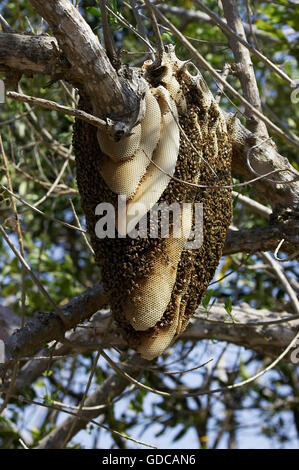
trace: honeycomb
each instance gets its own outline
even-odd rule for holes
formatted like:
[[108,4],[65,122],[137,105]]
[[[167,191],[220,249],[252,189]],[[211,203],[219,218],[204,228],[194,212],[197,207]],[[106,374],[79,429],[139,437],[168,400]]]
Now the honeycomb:
[[[125,142],[122,151],[122,141],[110,145],[108,138],[99,136],[96,128],[83,121],[76,120],[73,135],[73,144],[76,160],[77,181],[88,231],[95,254],[95,259],[101,270],[102,282],[110,300],[111,311],[122,329],[129,345],[143,357],[150,360],[162,354],[178,337],[185,329],[213,277],[221,257],[227,229],[231,221],[232,211],[232,199],[231,190],[220,186],[231,185],[231,144],[224,117],[198,71],[196,76],[189,74],[185,63],[176,58],[174,51],[170,50],[164,56],[160,74],[151,77],[150,62],[145,63],[143,71],[148,83],[147,110],[144,119],[140,124],[140,141],[136,131],[134,143]],[[132,220],[131,210],[135,202],[143,202],[145,209],[138,214],[137,222],[146,221],[146,236],[132,238],[125,232],[122,237],[99,239],[94,231],[98,218],[95,214],[95,208],[101,202],[110,202],[117,210],[118,194],[127,195],[127,220]],[[194,214],[190,209],[183,212],[182,225],[184,229],[179,237],[175,236],[174,218],[169,220],[169,238],[162,238],[161,233],[163,214],[158,221],[158,237],[152,236],[150,229],[150,208],[157,204],[203,203],[203,244],[197,249],[186,248],[188,233],[195,228]],[[82,89],[80,104],[81,109],[91,113],[91,102]],[[198,187],[187,185],[183,181],[212,187]]]

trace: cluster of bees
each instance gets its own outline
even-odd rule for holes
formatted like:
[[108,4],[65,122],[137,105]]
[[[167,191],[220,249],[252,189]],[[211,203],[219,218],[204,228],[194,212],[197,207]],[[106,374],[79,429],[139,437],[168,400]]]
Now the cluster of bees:
[[[133,167],[138,158],[138,142],[124,143],[124,152],[133,147],[136,154],[122,159],[122,141],[112,144],[110,153],[109,138],[103,134],[99,136],[96,128],[78,119],[74,125],[73,144],[76,158],[77,180],[88,231],[95,254],[95,259],[101,270],[101,280],[109,297],[111,311],[127,338],[128,345],[140,353],[142,357],[151,360],[164,352],[185,329],[213,277],[221,256],[227,229],[231,221],[232,211],[232,200],[231,189],[222,187],[231,185],[231,144],[224,117],[199,72],[195,75],[188,72],[188,64],[178,60],[173,50],[164,54],[163,61],[158,75],[151,76],[149,63],[144,68],[144,74],[148,83],[148,90],[156,100],[161,113],[161,134],[142,174],[134,191],[127,195],[129,200],[146,200],[148,210],[153,203],[203,203],[203,245],[197,249],[184,249],[186,239],[173,237],[173,221],[170,222],[170,238],[152,238],[148,230],[147,237],[130,238],[130,236],[99,239],[95,233],[96,216],[95,207],[103,200],[117,206],[118,188],[128,187],[121,178],[129,177],[126,165]],[[80,107],[88,112],[92,112],[90,99],[82,91]],[[190,214],[190,228],[194,227],[194,214]],[[141,121],[141,130],[136,131],[136,138],[144,132]],[[170,115],[163,119],[172,107],[173,122]],[[160,162],[160,166],[151,163],[156,160]],[[168,162],[163,171],[163,161]],[[144,215],[149,218],[149,212]]]

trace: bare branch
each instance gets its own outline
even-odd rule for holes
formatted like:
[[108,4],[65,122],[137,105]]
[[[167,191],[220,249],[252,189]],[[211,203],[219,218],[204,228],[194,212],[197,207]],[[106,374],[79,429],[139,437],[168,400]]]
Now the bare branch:
[[290,299],[292,305],[294,309],[295,313],[299,315],[299,302],[297,296],[289,282],[288,278],[286,276],[282,267],[277,261],[273,259],[269,253],[265,253],[261,252],[261,257],[270,265],[274,272],[276,276],[279,280],[283,288],[288,295]]
[[[24,356],[32,355],[35,349],[48,342],[62,339],[66,329],[63,325],[58,315],[54,313],[39,313],[32,319],[28,320],[24,327],[18,330],[5,341],[5,363],[0,365],[0,377],[8,365]],[[103,289],[100,285],[96,285],[72,300],[67,304],[60,308],[67,321],[69,328],[73,328],[79,323],[87,319],[107,303],[107,299],[104,293]]]
[[[293,88],[294,83],[292,79],[284,72],[253,46],[246,41],[246,38],[244,38],[238,34],[237,30],[232,29],[229,24],[227,24],[217,15],[207,7],[199,0],[194,0],[200,7],[200,8],[210,16],[215,24],[216,24],[228,34],[238,41],[252,53],[256,56],[272,70],[284,80]],[[233,14],[236,19],[235,11]],[[229,7],[228,1],[227,3],[228,7]],[[225,1],[222,5],[224,6]],[[229,17],[232,19],[232,16]]]
[[[262,251],[274,251],[283,236],[288,240],[284,245],[284,251],[291,255],[297,252],[299,245],[299,236],[293,233],[294,227],[290,227],[286,224],[285,226],[281,225],[281,226],[269,224],[267,227],[254,227],[250,229],[230,230],[227,233],[226,240],[223,252],[224,255],[232,254],[240,252],[249,253],[253,254]],[[281,232],[283,228],[285,232]],[[286,229],[289,232],[286,234]]]
[[72,82],[76,82],[79,78],[76,74],[63,54],[57,54],[58,44],[55,38],[47,35],[25,35],[0,32],[0,71],[6,71],[11,70],[29,74],[36,73],[45,74],[54,77],[61,77]]
[[[276,169],[289,168],[292,173],[299,174],[286,158],[279,154],[274,143],[271,140],[256,146],[257,142],[255,135],[245,128],[237,118],[230,114],[226,114],[229,127],[231,121],[231,127],[233,147],[233,157],[232,172],[235,177],[248,179],[252,178],[252,172],[247,163],[248,152],[250,152],[250,162],[252,167],[260,174],[265,174]],[[296,212],[299,208],[299,181],[288,184],[283,183],[294,179],[289,173],[285,172],[280,174],[276,179],[281,180],[281,184],[273,183],[270,178],[261,180],[253,183],[253,186],[261,198],[269,203],[273,209],[284,207],[291,207]]]
[[[196,10],[179,7],[165,4],[160,4],[162,5],[158,5],[159,10],[179,17],[182,21],[184,26],[188,25],[190,22],[194,22],[198,24],[202,23],[213,24],[211,17],[207,14],[203,12]],[[253,25],[252,29],[255,35],[257,36],[262,40],[267,41],[267,43],[274,43],[278,40],[265,32],[259,29]],[[250,25],[245,22],[243,22],[244,27],[247,34],[251,32]]]
[[[99,405],[110,403],[114,399],[120,395],[128,385],[129,383],[127,379],[121,375],[117,374],[111,374],[100,387],[99,385],[92,394],[88,396],[85,402],[85,409],[81,411],[80,415],[81,419],[76,416],[72,416],[67,418],[44,438],[39,443],[37,447],[39,449],[56,449],[60,448],[66,439],[70,439],[82,429],[84,429],[90,420],[102,415],[105,411],[105,409],[99,409]],[[134,365],[134,372],[129,371],[135,376],[140,375],[140,367],[145,366],[147,361],[140,359],[137,355],[133,355],[129,362],[130,365]],[[86,409],[95,407],[93,409]]]
[[134,125],[142,118],[144,110],[141,104],[141,96],[143,92],[143,82],[137,72],[131,71],[131,81],[127,75],[124,79],[114,69],[97,37],[82,17],[79,11],[67,0],[50,0],[46,2],[39,0],[30,0],[36,10],[50,25],[61,49],[69,62],[80,78],[80,82],[88,96],[92,97],[93,111],[95,115],[102,118],[107,116],[114,121],[110,134],[120,137],[128,134]]
[[104,40],[106,51],[109,58],[112,64],[115,68],[119,68],[120,65],[118,60],[117,57],[112,37],[109,25],[106,9],[106,1],[104,0],[99,0],[100,7],[102,19],[102,24]]
[[233,197],[237,199],[237,201],[243,203],[241,204],[249,208],[254,212],[266,218],[267,219],[269,219],[272,212],[273,211],[269,208],[250,198],[249,197],[237,192],[233,191],[232,192]]
[[10,26],[2,15],[0,13],[0,23],[4,32],[10,33],[14,33],[15,32]]
[[248,111],[252,113],[269,126],[269,128],[295,148],[298,149],[299,147],[299,143],[287,135],[277,126],[269,119],[257,110],[256,111],[255,107],[244,98],[225,80],[222,77],[204,58],[198,51],[172,23],[160,12],[158,8],[152,5],[152,7],[157,15],[165,26],[167,26],[172,32],[181,42],[192,54],[195,59],[212,75],[212,77],[224,85],[227,90],[242,104],[243,104]]
[[[228,341],[233,343],[255,351],[265,356],[276,358],[288,345],[298,331],[299,325],[299,319],[294,319],[287,323],[270,323],[273,321],[292,317],[286,312],[273,313],[264,309],[257,310],[243,304],[239,307],[233,307],[232,311],[232,315],[236,323],[232,323],[223,305],[216,305],[211,308],[208,319],[203,308],[199,308],[196,313],[196,319],[192,325],[184,332],[181,339],[192,340],[208,339],[212,337],[220,341]],[[290,361],[289,356],[283,360]]]
[[[252,61],[251,60],[249,49],[234,37],[228,34],[229,43],[230,47],[233,52],[236,63],[235,67],[235,71],[240,80],[244,96],[248,102],[249,102],[262,113],[262,107]],[[237,4],[231,0],[222,0],[223,8],[227,23],[231,30],[236,32],[242,39],[246,40],[245,30],[240,16],[238,10]],[[245,114],[247,118],[247,128],[258,136],[263,137],[269,137],[265,123],[258,119],[251,113],[246,110]]]
[[28,103],[34,106],[39,106],[48,109],[55,110],[74,117],[84,120],[90,124],[102,129],[106,129],[107,125],[105,121],[83,111],[72,108],[65,106],[60,105],[56,102],[40,98],[22,94],[15,92],[10,91],[5,95],[9,98],[22,102]]
[[[209,320],[213,319],[221,322],[220,328],[215,330],[215,324],[210,322],[201,316],[200,321],[193,326],[181,337],[187,339],[200,339],[209,338],[216,332],[219,340],[232,342],[236,344],[244,345],[249,348],[274,356],[282,348],[286,346],[299,322],[293,320],[291,328],[280,324],[269,324],[266,336],[264,325],[254,327],[246,324],[257,321],[270,322],[274,320],[284,321],[290,315],[286,312],[277,314],[264,310],[256,310],[249,307],[234,307],[232,313],[235,319],[244,325],[234,328],[231,323],[221,324],[228,321],[228,316],[222,305],[212,308],[209,316]],[[39,313],[32,319],[28,320],[23,328],[13,333],[5,342],[6,363],[0,366],[0,374],[1,376],[7,367],[21,358],[30,356],[37,348],[48,342],[61,339],[64,333],[60,320],[55,313]],[[107,299],[101,286],[97,285],[89,289],[79,296],[74,298],[67,304],[61,307],[64,314],[68,320],[71,329],[90,317],[107,303]],[[125,345],[120,341],[116,326],[109,331],[109,344]],[[106,330],[106,323],[95,318],[96,331],[99,336]],[[59,354],[66,354],[70,352],[70,343],[58,350]],[[78,341],[88,341],[88,337],[82,335],[82,330],[76,337]],[[89,331],[94,335],[93,323]],[[272,337],[273,341],[266,341],[265,337]],[[43,367],[46,367],[47,361],[43,359]],[[20,382],[24,386],[24,381],[17,382],[17,387]],[[42,355],[48,355],[45,350]],[[197,312],[202,313],[201,308]],[[29,385],[27,379],[25,384]],[[245,333],[240,334],[240,330]],[[197,333],[195,334],[195,325]]]

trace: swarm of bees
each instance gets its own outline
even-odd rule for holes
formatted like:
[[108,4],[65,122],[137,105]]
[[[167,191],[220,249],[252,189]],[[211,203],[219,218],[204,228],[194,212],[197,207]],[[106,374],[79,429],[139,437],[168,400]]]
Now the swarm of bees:
[[[147,60],[141,69],[147,82],[145,99],[146,107],[144,118],[132,131],[131,135],[117,142],[113,141],[108,134],[82,121],[77,120],[74,127],[73,142],[76,160],[78,186],[96,261],[101,269],[102,281],[109,298],[112,313],[126,336],[129,345],[143,357],[150,360],[162,354],[185,329],[213,277],[221,256],[227,230],[231,220],[232,210],[231,179],[231,144],[226,122],[221,111],[198,70],[193,65],[190,73],[190,64],[179,60],[171,47],[164,53],[158,72],[152,73],[152,64]],[[151,211],[156,205],[164,204],[169,206],[174,203],[184,207],[181,216],[180,234],[176,234],[177,222],[169,217],[169,231],[167,237],[161,235],[163,216],[158,217],[155,237],[150,229]],[[116,237],[98,238],[95,229],[98,218],[94,209],[101,202],[113,204],[116,214]],[[194,231],[196,221],[193,207],[202,202],[203,213],[202,224],[203,243],[195,248],[188,244],[189,234]],[[130,226],[147,222],[144,236],[130,236]],[[119,195],[125,196],[125,224],[121,223],[122,218],[117,216]],[[90,112],[91,104],[88,97],[81,94],[80,108]],[[139,208],[136,216],[135,205]]]

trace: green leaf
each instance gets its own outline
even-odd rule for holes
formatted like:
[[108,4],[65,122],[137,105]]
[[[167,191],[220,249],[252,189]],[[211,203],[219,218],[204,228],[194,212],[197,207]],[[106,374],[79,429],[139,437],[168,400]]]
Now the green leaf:
[[214,290],[212,289],[208,289],[206,292],[206,293],[202,300],[202,304],[205,309],[207,309],[214,292]]
[[96,17],[101,17],[101,13],[99,9],[95,7],[88,7],[86,8],[88,12],[89,13],[93,16]]
[[232,302],[230,297],[226,299],[225,304],[224,306],[226,311],[232,320],[232,322],[236,322],[235,321],[233,317],[231,311],[232,313]]

